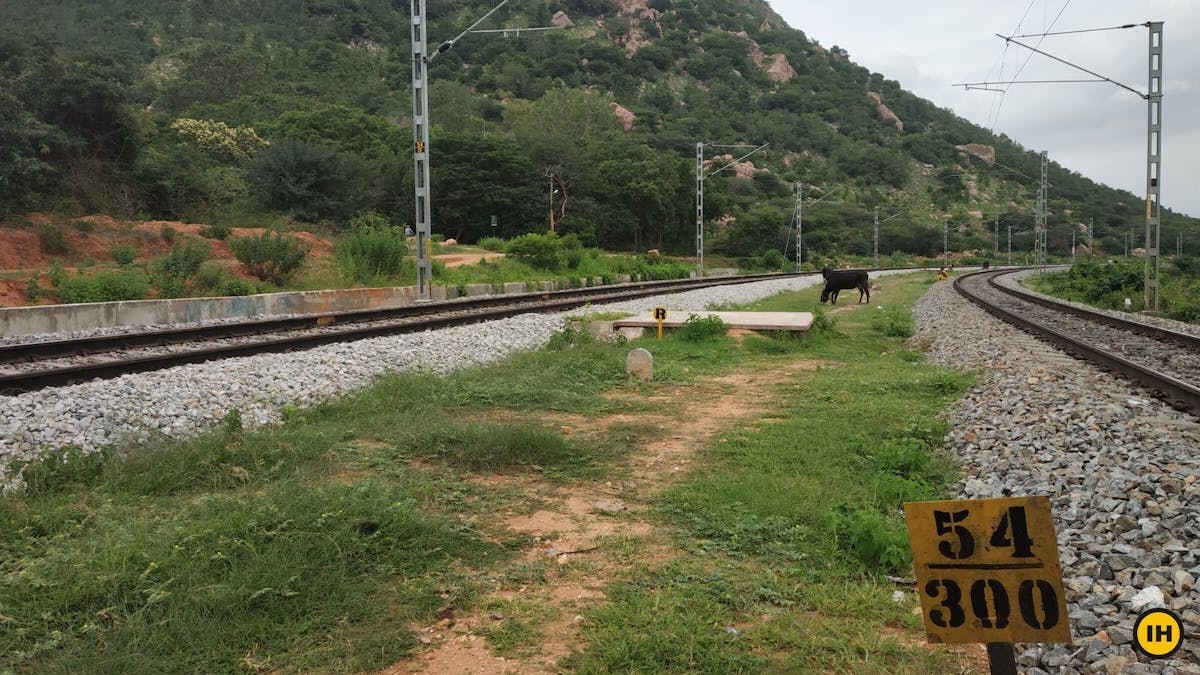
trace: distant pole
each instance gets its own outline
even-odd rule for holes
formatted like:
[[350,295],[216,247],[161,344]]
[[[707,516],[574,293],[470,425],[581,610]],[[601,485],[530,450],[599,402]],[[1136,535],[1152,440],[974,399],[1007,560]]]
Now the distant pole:
[[1072,236],[1071,255],[1072,261],[1074,261],[1076,253],[1076,236],[1075,232],[1072,232]]
[[1129,259],[1131,255],[1132,243],[1132,230],[1128,230],[1127,232],[1125,250],[1125,258]]
[[948,254],[948,218],[943,218],[943,249],[944,265],[949,265]]
[[1046,221],[1047,199],[1047,151],[1041,151],[1041,175],[1037,197],[1037,216],[1035,226],[1035,264],[1039,267],[1039,272],[1043,272],[1046,264],[1046,244],[1047,228]]
[[1182,231],[1177,234],[1177,251],[1176,255],[1177,259],[1182,259]]
[[796,270],[799,273],[802,269],[802,183],[797,182],[795,187],[796,191],[795,226],[797,239]]
[[994,219],[994,255],[998,256],[999,248],[999,228],[1000,214],[998,209]]
[[879,224],[879,208],[877,205],[874,209],[874,226],[873,245],[874,267],[879,268],[878,259]]
[[1012,264],[1012,226],[1010,222],[1007,227],[1007,263],[1010,267]]
[[1163,46],[1163,22],[1149,22],[1149,64],[1148,75],[1149,85],[1146,99],[1148,103],[1147,148],[1146,230],[1144,272],[1144,308],[1150,311],[1159,311],[1160,237],[1160,196],[1161,140],[1163,87],[1162,70]]
[[1094,241],[1094,218],[1090,217],[1088,227],[1088,239],[1089,257],[1095,256]]
[[703,278],[703,191],[704,187],[703,142],[696,142],[696,264],[697,278]]

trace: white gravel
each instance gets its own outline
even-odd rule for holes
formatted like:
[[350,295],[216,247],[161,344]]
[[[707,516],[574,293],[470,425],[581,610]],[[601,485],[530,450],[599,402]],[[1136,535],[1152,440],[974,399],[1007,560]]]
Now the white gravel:
[[[109,445],[137,442],[156,437],[184,438],[213,428],[230,409],[238,410],[247,428],[278,422],[284,405],[307,407],[367,386],[384,372],[421,370],[439,373],[496,361],[515,352],[540,347],[573,311],[553,314],[530,314],[468,326],[335,344],[287,354],[267,354],[178,367],[35,392],[0,399],[0,476],[11,474],[10,465],[73,447],[87,454]],[[660,305],[672,310],[700,310],[715,305],[742,303],[819,283],[817,276],[709,288],[606,305],[605,310],[639,312]],[[10,476],[0,487],[12,488],[20,484],[19,476]]]
[[[1200,571],[1200,424],[1195,417],[1173,410],[1135,386],[1070,357],[983,312],[960,297],[948,282],[935,284],[913,309],[919,330],[912,344],[925,350],[934,361],[953,367],[982,370],[981,380],[949,413],[952,431],[946,440],[964,465],[965,479],[957,486],[960,498],[983,498],[1010,495],[1047,495],[1051,499],[1075,645],[1019,645],[1018,663],[1028,675],[1097,673],[1198,675],[1200,660],[1200,592],[1195,588]],[[1136,654],[1130,645],[1133,623],[1149,596],[1181,614],[1188,637],[1174,658],[1151,661]]]

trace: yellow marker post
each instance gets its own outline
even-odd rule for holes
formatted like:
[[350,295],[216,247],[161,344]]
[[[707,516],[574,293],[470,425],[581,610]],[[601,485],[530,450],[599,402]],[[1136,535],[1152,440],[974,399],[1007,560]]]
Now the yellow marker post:
[[654,316],[657,321],[657,335],[658,339],[662,339],[663,329],[663,322],[667,315],[666,309],[662,306],[654,308]]

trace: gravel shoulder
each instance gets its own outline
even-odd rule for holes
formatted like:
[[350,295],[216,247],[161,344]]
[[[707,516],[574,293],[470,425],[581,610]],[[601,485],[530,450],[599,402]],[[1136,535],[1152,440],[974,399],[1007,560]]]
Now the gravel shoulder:
[[1052,500],[1075,645],[1022,645],[1017,660],[1026,673],[1200,673],[1200,641],[1187,639],[1175,658],[1151,661],[1136,655],[1130,644],[1134,619],[1155,600],[1181,614],[1187,632],[1200,633],[1199,593],[1195,586],[1200,570],[1200,456],[1200,424],[1195,417],[1173,410],[1127,382],[1070,357],[977,309],[954,291],[950,283],[937,283],[913,309],[919,330],[912,342],[938,364],[984,371],[980,382],[948,414],[953,430],[946,441],[963,464],[965,479],[957,486],[961,499],[1043,494]]

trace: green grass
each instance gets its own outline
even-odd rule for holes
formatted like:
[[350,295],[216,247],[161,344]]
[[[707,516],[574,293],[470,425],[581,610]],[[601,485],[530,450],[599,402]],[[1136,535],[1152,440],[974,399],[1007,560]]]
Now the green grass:
[[[913,358],[899,337],[872,328],[878,305],[864,305],[837,312],[837,332],[775,347],[822,360],[821,369],[799,375],[779,390],[773,413],[718,437],[692,479],[661,493],[656,505],[661,524],[671,529],[688,556],[661,566],[637,569],[608,594],[612,602],[588,616],[588,645],[569,665],[582,673],[637,672],[950,672],[958,668],[946,654],[915,648],[879,635],[884,625],[913,629],[920,623],[909,611],[913,603],[898,605],[889,600],[893,587],[882,579],[884,572],[907,572],[910,559],[900,506],[904,501],[943,498],[955,468],[937,453],[945,428],[935,415],[970,384],[972,377],[928,366]],[[903,312],[930,282],[931,274],[887,281],[887,306]],[[764,311],[812,310],[816,289],[755,302],[753,309]]]
[[[672,429],[636,418],[636,413],[679,414],[686,397],[643,398],[737,369],[777,368],[799,359],[818,361],[820,370],[799,372],[770,395],[771,411],[697,449],[700,468],[656,498],[648,517],[674,539],[678,555],[658,565],[645,563],[636,537],[604,537],[600,553],[629,571],[605,592],[610,602],[584,614],[584,643],[563,666],[579,672],[739,672],[744,671],[943,672],[955,667],[949,657],[879,637],[884,625],[910,632],[918,624],[908,605],[894,605],[882,573],[902,567],[907,554],[898,507],[903,500],[941,497],[953,471],[936,453],[943,429],[935,416],[971,379],[925,365],[899,338],[871,328],[876,307],[840,307],[832,330],[802,338],[781,333],[688,342],[677,336],[606,345],[574,331],[555,339],[553,348],[447,376],[397,373],[358,394],[307,410],[287,407],[283,426],[243,432],[232,410],[222,430],[189,442],[111,449],[96,456],[52,459],[26,468],[27,490],[0,498],[0,671],[26,672],[347,672],[379,669],[421,648],[410,626],[429,624],[443,604],[504,615],[482,629],[493,652],[520,658],[538,644],[544,622],[562,618],[533,601],[482,599],[490,591],[546,587],[562,574],[593,575],[592,561],[582,558],[565,567],[523,556],[529,539],[501,528],[496,514],[540,509],[534,495],[468,480],[473,472],[524,474],[561,483],[602,484],[623,478],[626,456]],[[899,316],[924,289],[931,274],[884,282],[886,303]],[[632,383],[624,374],[624,357],[631,346],[644,346],[655,355],[656,381]],[[564,434],[552,417],[561,414],[598,418],[620,413],[632,417],[598,431]],[[816,289],[757,302],[756,309],[812,309]]]

